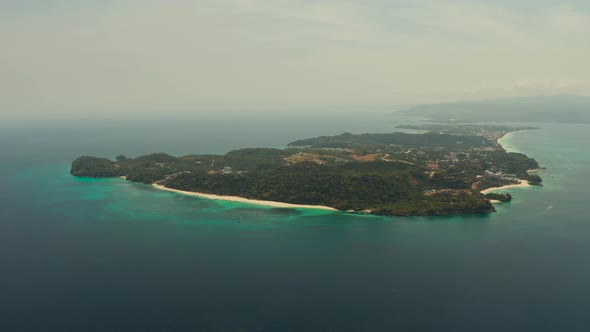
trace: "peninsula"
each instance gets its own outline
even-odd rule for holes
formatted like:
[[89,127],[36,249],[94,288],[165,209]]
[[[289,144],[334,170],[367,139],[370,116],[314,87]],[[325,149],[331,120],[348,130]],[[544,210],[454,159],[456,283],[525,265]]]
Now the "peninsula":
[[163,153],[158,153],[132,158],[121,155],[114,160],[86,156],[80,157],[72,163],[71,175],[83,177],[124,177],[129,181],[151,184],[158,188],[213,199],[221,199],[281,207],[297,207],[318,208],[383,215],[415,216],[490,213],[496,211],[491,202],[510,201],[511,194],[487,193],[486,189],[529,182],[540,186],[542,179],[528,170],[539,168],[538,162],[521,153],[507,152],[496,140],[512,131],[530,129],[498,126],[432,127],[409,128],[429,131],[421,134],[395,133],[355,135],[350,133],[299,140],[291,143],[287,149],[251,148],[232,151],[222,155],[191,155],[176,157]]

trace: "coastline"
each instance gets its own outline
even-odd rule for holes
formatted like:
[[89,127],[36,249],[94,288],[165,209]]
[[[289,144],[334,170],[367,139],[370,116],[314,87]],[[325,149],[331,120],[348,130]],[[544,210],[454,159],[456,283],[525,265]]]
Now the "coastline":
[[[495,191],[514,188],[523,188],[533,186],[526,180],[519,180],[519,184],[513,184],[485,189],[480,191],[484,195]],[[511,146],[503,144],[513,133],[526,131],[530,129],[525,129],[521,130],[509,132],[497,140],[497,143],[502,146],[502,148],[508,152],[519,152],[511,147]],[[534,169],[526,171],[530,173],[539,171],[541,169]],[[495,200],[491,200],[492,204],[501,203],[501,202]]]
[[508,140],[512,134],[519,132],[527,131],[531,129],[524,129],[522,130],[512,131],[507,133],[503,136],[497,140],[497,142],[505,151],[509,153],[512,152],[519,152],[511,147],[511,146],[504,144],[506,140]]
[[[339,210],[328,206],[316,205],[296,204],[274,201],[252,199],[236,196],[228,196],[189,191],[170,188],[164,186],[153,182],[152,187],[157,189],[184,195],[208,199],[251,204],[276,208],[292,208],[311,209],[333,211],[339,211]],[[481,194],[486,194],[500,190],[515,188],[531,187],[532,185],[526,180],[519,180],[517,184],[512,184],[496,187],[488,188],[480,191]],[[529,129],[525,129],[506,133],[496,141],[502,148],[508,152],[517,152],[509,146],[505,145],[505,141],[509,138],[511,134]],[[492,199],[489,201],[493,204],[498,204],[503,202]],[[541,168],[528,170],[529,173],[538,172]],[[363,213],[371,213],[371,210],[364,210]],[[126,180],[127,176],[120,176],[120,178]]]
[[245,198],[236,196],[226,196],[202,193],[189,191],[185,191],[176,189],[168,188],[162,185],[156,184],[151,184],[154,188],[167,191],[185,195],[204,198],[215,200],[219,200],[252,204],[265,206],[277,208],[298,208],[313,209],[335,211],[340,211],[334,208],[326,206],[312,205],[294,204],[281,202],[260,200],[250,199]]
[[490,188],[479,191],[483,194],[487,194],[494,191],[507,189],[516,188],[520,188],[531,187],[531,186],[527,180],[520,180],[518,184],[513,184],[497,187]]

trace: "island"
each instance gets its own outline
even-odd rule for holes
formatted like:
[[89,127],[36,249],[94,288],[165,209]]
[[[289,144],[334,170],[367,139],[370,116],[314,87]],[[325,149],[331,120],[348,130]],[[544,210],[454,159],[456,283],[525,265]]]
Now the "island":
[[118,155],[115,160],[88,156],[79,157],[72,163],[71,174],[80,177],[123,177],[127,180],[152,185],[157,188],[201,196],[206,198],[236,200],[261,204],[272,202],[281,207],[305,207],[330,209],[358,213],[404,216],[434,216],[490,213],[495,211],[493,203],[511,201],[511,194],[492,193],[490,189],[506,186],[541,185],[541,177],[529,171],[539,169],[539,162],[521,153],[507,152],[497,140],[511,131],[530,129],[496,126],[463,127],[459,126],[439,127],[420,126],[421,133],[340,134],[299,140],[291,143],[285,149],[265,148],[249,148],[232,151],[222,155],[204,154],[176,157],[163,153],[156,153],[134,158]]

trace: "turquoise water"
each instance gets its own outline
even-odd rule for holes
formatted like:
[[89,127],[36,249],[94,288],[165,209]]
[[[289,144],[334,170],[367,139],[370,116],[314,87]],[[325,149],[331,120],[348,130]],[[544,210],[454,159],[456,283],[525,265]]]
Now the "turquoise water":
[[[515,133],[507,144],[538,159],[548,169],[541,172],[546,184],[541,188],[510,189],[515,201],[498,206],[498,212],[492,215],[420,218],[376,217],[307,209],[277,209],[184,196],[117,179],[78,179],[68,175],[69,161],[79,154],[111,155],[166,151],[178,154],[190,152],[220,152],[228,148],[251,146],[285,146],[300,129],[304,136],[341,132],[392,131],[387,117],[364,118],[363,122],[346,118],[339,123],[317,122],[302,129],[290,124],[272,130],[251,120],[249,131],[218,125],[216,132],[206,120],[197,130],[181,126],[174,135],[141,131],[138,127],[110,126],[54,130],[36,129],[32,137],[17,129],[1,132],[2,172],[0,179],[0,293],[1,331],[393,331],[586,331],[589,321],[585,308],[589,305],[590,251],[590,222],[586,212],[590,152],[585,145],[590,138],[589,126],[541,124],[542,130]],[[314,122],[301,119],[300,125]]]

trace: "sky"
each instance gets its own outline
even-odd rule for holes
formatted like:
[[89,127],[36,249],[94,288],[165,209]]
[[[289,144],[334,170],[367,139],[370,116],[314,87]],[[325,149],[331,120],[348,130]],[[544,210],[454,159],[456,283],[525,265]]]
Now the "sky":
[[73,117],[91,114],[130,115],[173,112],[208,112],[250,110],[269,112],[298,109],[406,105],[503,97],[557,94],[590,94],[590,1],[511,0],[480,1],[378,0],[193,0],[0,0],[0,117],[5,119]]

